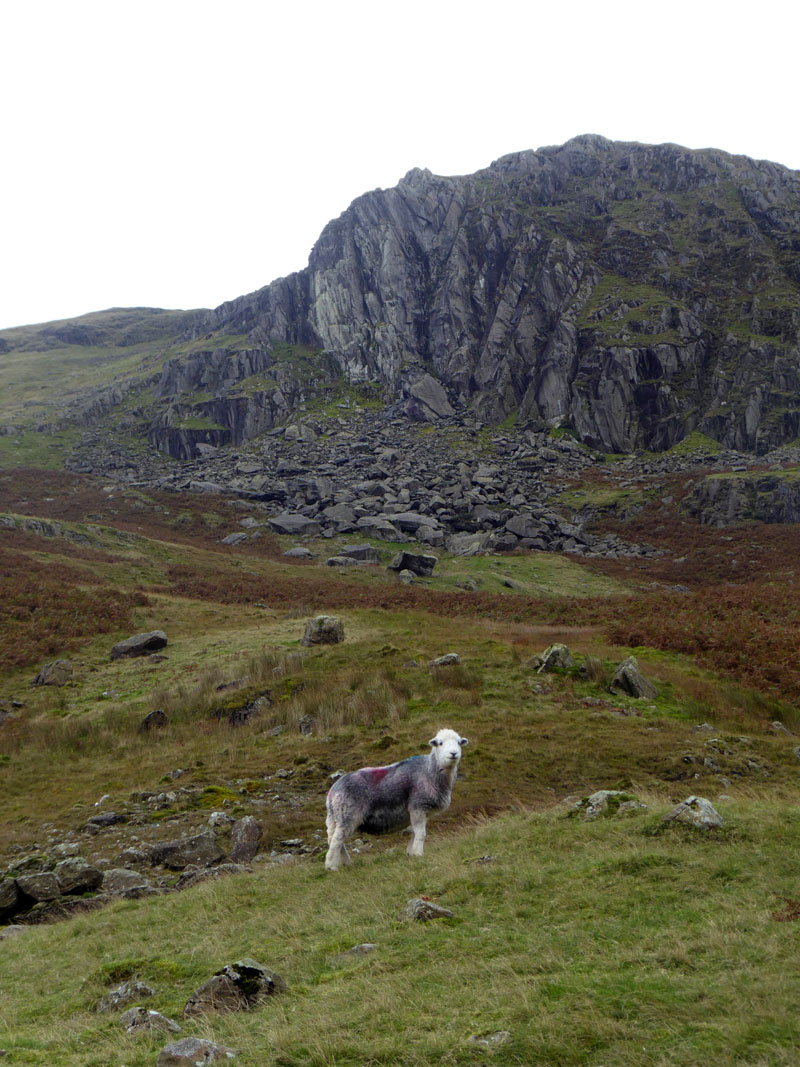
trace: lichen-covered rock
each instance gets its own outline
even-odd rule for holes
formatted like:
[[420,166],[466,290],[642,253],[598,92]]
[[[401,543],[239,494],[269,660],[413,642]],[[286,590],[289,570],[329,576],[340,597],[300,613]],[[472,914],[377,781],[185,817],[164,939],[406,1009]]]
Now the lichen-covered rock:
[[676,822],[702,830],[716,829],[722,826],[724,822],[723,818],[708,799],[692,795],[665,814],[663,822]]
[[456,666],[461,663],[461,658],[458,653],[452,652],[445,654],[430,661],[428,666],[432,668],[438,668],[443,667]]
[[217,841],[214,832],[210,829],[195,835],[155,845],[150,848],[150,859],[153,864],[160,864],[175,870],[182,870],[190,864],[202,867],[218,863],[225,855]]
[[102,884],[102,892],[113,895],[121,895],[132,890],[153,888],[146,877],[137,871],[126,868],[111,868],[103,873]]
[[181,1028],[176,1022],[156,1011],[139,1006],[134,1006],[121,1015],[120,1022],[129,1034],[144,1031],[155,1031],[169,1033],[175,1033],[180,1032]]
[[135,980],[128,980],[108,992],[95,1004],[95,1011],[99,1013],[111,1012],[128,1005],[137,1000],[150,997],[155,995],[155,989],[145,983]]
[[307,621],[301,644],[307,646],[322,644],[334,644],[344,641],[344,625],[341,619],[335,616],[321,615]]
[[54,871],[60,883],[61,891],[65,894],[74,894],[86,892],[97,889],[103,881],[104,875],[101,870],[91,865],[85,860],[77,856],[67,858],[57,864]]
[[21,895],[16,880],[13,878],[0,878],[0,920],[12,914],[17,910]]
[[233,1060],[236,1056],[236,1051],[226,1046],[217,1044],[207,1039],[188,1037],[166,1046],[162,1049],[156,1062],[156,1067],[206,1067],[210,1065]]
[[254,959],[245,958],[224,967],[193,993],[187,1002],[183,1012],[188,1016],[202,1015],[212,1011],[236,1011],[252,1009],[269,997],[286,991],[286,984],[282,977]]
[[169,643],[166,635],[161,629],[149,632],[138,634],[116,644],[112,648],[110,655],[111,660],[129,657],[141,657],[160,650]]
[[611,817],[619,815],[632,814],[639,810],[645,810],[647,806],[642,803],[633,795],[624,791],[614,790],[599,790],[577,802],[572,806],[571,815],[583,815],[584,820],[590,820],[600,817]]
[[53,872],[41,872],[42,873],[19,874],[16,879],[19,890],[26,896],[37,902],[51,901],[61,896],[61,887],[57,875]]
[[56,686],[60,687],[65,685],[72,679],[73,673],[73,666],[70,660],[60,659],[44,666],[34,679],[33,685],[38,686]]
[[261,828],[255,818],[251,816],[244,816],[235,823],[231,829],[231,843],[230,860],[234,863],[248,863],[257,853],[259,843],[261,839]]
[[531,658],[530,665],[536,669],[538,673],[561,669],[566,670],[572,666],[572,659],[570,650],[565,644],[555,643],[547,648],[542,654]]
[[639,669],[637,660],[634,656],[630,656],[620,664],[615,673],[609,686],[612,692],[626,695],[636,698],[656,699],[658,693],[656,687],[644,677]]
[[408,918],[414,919],[420,921],[427,921],[442,918],[454,918],[454,912],[437,904],[430,900],[421,897],[409,900],[404,910],[404,915]]

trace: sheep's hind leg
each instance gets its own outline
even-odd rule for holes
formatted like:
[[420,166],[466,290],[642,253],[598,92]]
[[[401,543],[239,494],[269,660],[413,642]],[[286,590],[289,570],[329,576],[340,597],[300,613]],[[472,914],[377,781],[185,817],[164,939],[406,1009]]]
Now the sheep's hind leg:
[[342,862],[351,863],[351,858],[345,846],[345,841],[349,835],[345,827],[337,826],[329,819],[328,828],[328,836],[329,848],[326,856],[325,865],[326,869],[332,871],[338,870]]
[[427,817],[425,811],[410,811],[409,813],[413,837],[406,850],[409,856],[422,856],[424,852],[424,844],[426,837],[426,821]]

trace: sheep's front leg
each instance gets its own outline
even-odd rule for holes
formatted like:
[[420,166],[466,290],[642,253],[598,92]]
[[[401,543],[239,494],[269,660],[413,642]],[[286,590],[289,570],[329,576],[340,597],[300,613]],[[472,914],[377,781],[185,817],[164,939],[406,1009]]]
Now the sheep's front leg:
[[426,837],[426,811],[412,810],[409,813],[413,837],[407,848],[408,855],[413,856],[422,856],[424,851],[424,844]]

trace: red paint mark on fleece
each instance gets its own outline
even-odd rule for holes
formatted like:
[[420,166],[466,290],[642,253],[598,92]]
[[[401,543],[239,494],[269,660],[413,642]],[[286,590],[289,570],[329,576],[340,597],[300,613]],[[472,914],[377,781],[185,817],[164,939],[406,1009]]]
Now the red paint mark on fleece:
[[376,784],[388,773],[389,767],[380,767],[378,768],[363,768],[361,773],[370,777],[372,783]]

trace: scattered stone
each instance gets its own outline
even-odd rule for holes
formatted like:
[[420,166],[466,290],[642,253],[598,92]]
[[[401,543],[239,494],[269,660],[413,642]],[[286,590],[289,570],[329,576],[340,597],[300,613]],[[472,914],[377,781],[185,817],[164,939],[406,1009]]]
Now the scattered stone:
[[46,665],[42,669],[36,676],[32,684],[35,686],[41,686],[45,685],[54,686],[63,686],[69,682],[72,678],[73,672],[73,666],[70,660],[60,659]]
[[284,557],[292,559],[303,559],[308,560],[313,559],[313,553],[308,548],[301,546],[294,546],[283,553]]
[[611,692],[628,695],[635,698],[655,699],[659,693],[656,687],[643,676],[639,669],[637,660],[634,656],[630,656],[620,664],[615,673],[609,687]]
[[298,729],[301,734],[305,736],[309,736],[313,734],[314,729],[316,722],[316,718],[308,712],[298,720]]
[[634,796],[624,791],[610,790],[599,790],[575,803],[572,808],[571,815],[583,814],[584,820],[588,821],[600,817],[611,817],[623,814],[630,814],[640,810],[644,810],[648,807],[642,803]]
[[54,872],[43,872],[41,873],[21,874],[16,877],[16,882],[21,893],[37,902],[51,901],[61,896],[61,888],[58,878]]
[[177,1023],[156,1011],[139,1006],[135,1006],[127,1011],[121,1016],[120,1022],[129,1034],[144,1031],[154,1031],[172,1033],[180,1032],[181,1028]]
[[511,1035],[510,1031],[502,1030],[489,1035],[471,1035],[467,1043],[489,1049],[495,1048],[505,1043],[510,1039]]
[[697,829],[708,830],[717,828],[723,825],[723,818],[706,798],[692,795],[665,814],[663,818],[664,822],[676,821],[693,827]]
[[253,816],[246,816],[236,821],[231,830],[231,838],[232,846],[229,859],[234,863],[248,863],[255,857],[262,834],[261,828]]
[[376,563],[380,562],[380,556],[378,552],[374,547],[368,544],[349,545],[340,548],[337,554],[340,557],[348,557],[366,563]]
[[102,883],[102,892],[114,895],[122,895],[132,890],[147,889],[153,888],[147,878],[137,871],[126,868],[112,868],[104,873]]
[[191,864],[201,867],[210,866],[219,862],[224,855],[212,830],[208,829],[198,834],[151,846],[150,857],[152,863],[166,866],[174,870],[181,870]]
[[301,514],[283,513],[267,520],[269,526],[275,533],[292,535],[301,537],[305,536],[316,537],[321,532],[319,523]]
[[394,556],[387,569],[399,572],[407,570],[420,577],[430,577],[433,573],[434,568],[438,561],[438,557],[431,555],[416,554],[405,551],[401,551]]
[[138,727],[138,733],[146,733],[154,730],[161,729],[168,725],[169,719],[163,709],[157,709],[147,714]]
[[112,811],[97,814],[89,817],[83,831],[93,835],[97,834],[102,829],[127,821],[127,816]]
[[18,908],[21,894],[15,878],[2,878],[0,881],[0,919],[15,912]]
[[113,646],[110,655],[111,660],[127,657],[136,657],[148,655],[165,647],[169,643],[166,635],[161,629],[145,633],[135,635]]
[[226,1046],[217,1044],[207,1039],[189,1037],[165,1046],[160,1053],[156,1063],[156,1067],[205,1067],[212,1064],[231,1060],[235,1058],[237,1054],[234,1050]]
[[286,991],[286,984],[282,977],[252,958],[246,958],[224,967],[192,994],[183,1010],[186,1016],[202,1015],[212,1011],[232,1011],[249,1010],[257,1006],[266,998]]
[[99,1013],[111,1012],[128,1005],[137,1000],[155,995],[155,989],[137,980],[128,980],[106,994],[95,1004],[95,1011]]
[[352,557],[340,555],[336,555],[327,559],[326,565],[330,567],[348,568],[349,567],[357,567],[361,566],[360,561]]
[[223,863],[216,866],[204,868],[187,867],[178,878],[174,886],[175,890],[184,890],[205,881],[231,875],[243,874],[252,872],[252,868],[238,863]]
[[104,876],[102,871],[79,857],[69,857],[59,862],[56,866],[54,872],[59,882],[62,894],[76,894],[95,890],[103,883]]
[[247,540],[248,538],[248,534],[242,531],[238,531],[228,535],[221,540],[222,545],[235,546]]
[[404,916],[420,921],[427,921],[439,918],[450,918],[454,917],[454,913],[450,910],[440,906],[429,900],[423,897],[411,899],[407,904],[404,910]]
[[338,617],[325,615],[321,615],[307,621],[304,634],[301,643],[304,647],[319,644],[334,644],[344,641],[344,624]]
[[459,665],[461,661],[460,655],[454,652],[450,652],[432,660],[427,664],[431,668],[454,666]]
[[781,721],[777,720],[771,723],[772,728],[775,732],[784,734],[792,736],[792,733]]
[[8,939],[15,937],[24,932],[29,928],[27,926],[16,924],[12,924],[7,926],[0,928],[0,940]]
[[537,674],[558,669],[569,669],[572,665],[571,653],[568,646],[557,643],[550,646],[540,655],[532,658],[530,665],[536,668]]

